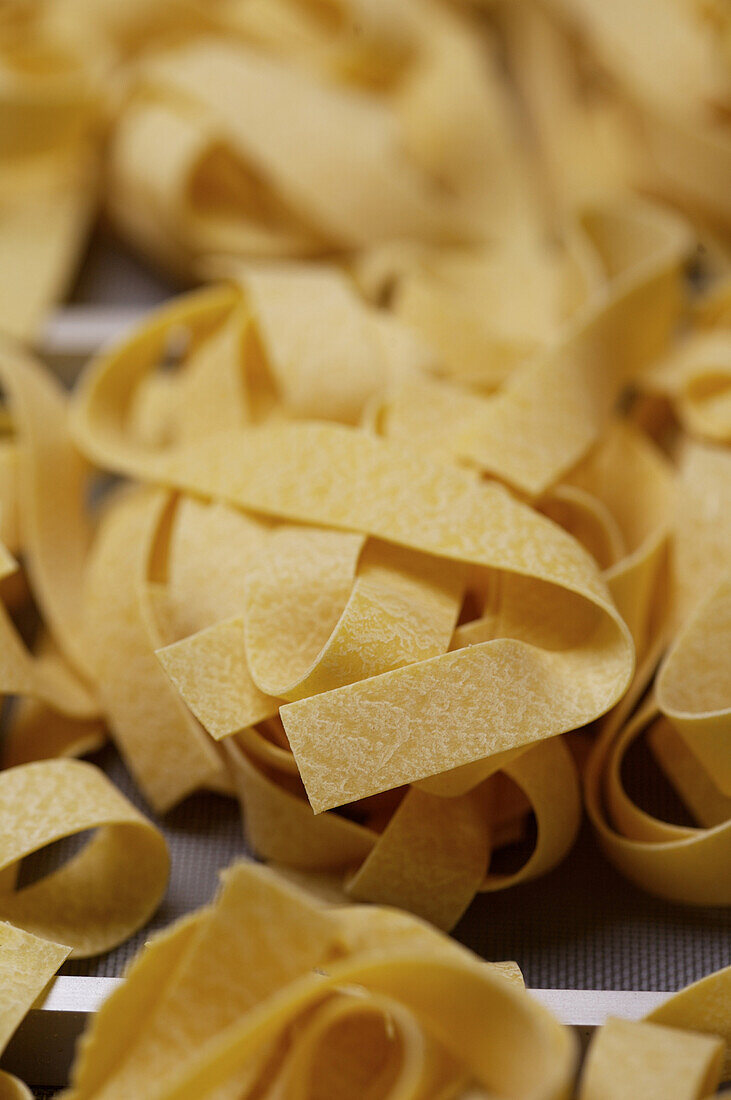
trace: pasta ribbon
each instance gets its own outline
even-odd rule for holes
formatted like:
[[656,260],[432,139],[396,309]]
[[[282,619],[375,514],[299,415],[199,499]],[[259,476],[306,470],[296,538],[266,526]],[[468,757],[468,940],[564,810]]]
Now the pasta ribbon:
[[[606,854],[627,876],[643,888],[671,900],[700,905],[730,905],[731,901],[728,879],[723,869],[727,866],[731,849],[731,821],[726,819],[699,829],[673,825],[648,815],[631,801],[622,786],[621,775],[622,760],[632,742],[654,722],[658,714],[656,703],[651,699],[624,728],[614,729],[614,723],[610,721],[594,747],[585,778],[587,810]],[[711,785],[716,786],[714,776],[708,775]]]
[[[105,952],[128,937],[148,920],[160,901],[166,885],[169,863],[166,845],[159,831],[131,806],[98,769],[81,761],[48,759],[0,771],[2,838],[0,869],[4,874],[0,899],[1,917],[35,936],[66,944],[76,958]],[[15,873],[22,858],[52,843],[90,829],[98,830],[92,839],[66,863],[35,883],[14,889]]]

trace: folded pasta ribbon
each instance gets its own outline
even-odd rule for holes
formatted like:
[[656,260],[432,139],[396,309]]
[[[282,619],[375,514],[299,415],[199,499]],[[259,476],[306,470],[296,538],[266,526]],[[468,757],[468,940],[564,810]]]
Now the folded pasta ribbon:
[[683,307],[682,266],[693,244],[684,222],[650,205],[627,203],[586,210],[581,230],[600,258],[601,283],[550,337],[510,373],[501,387],[488,397],[461,391],[443,396],[444,390],[433,390],[436,409],[418,381],[386,402],[386,433],[407,440],[415,434],[422,445],[433,431],[444,450],[533,497],[546,492],[581,460],[606,429],[624,387],[667,348]]
[[[0,691],[19,697],[8,720],[2,756],[6,765],[75,752],[101,743],[104,739],[80,617],[82,585],[91,532],[85,501],[88,487],[88,469],[70,440],[67,419],[67,397],[48,372],[7,338],[0,339],[0,373],[5,401],[4,475],[0,492],[0,514],[4,518],[3,532],[22,565],[22,571],[7,557],[2,566],[4,606],[0,606],[0,632],[3,640],[0,664]],[[31,589],[41,621],[32,653],[25,647],[8,614],[27,600]],[[7,584],[15,582],[15,597]]]

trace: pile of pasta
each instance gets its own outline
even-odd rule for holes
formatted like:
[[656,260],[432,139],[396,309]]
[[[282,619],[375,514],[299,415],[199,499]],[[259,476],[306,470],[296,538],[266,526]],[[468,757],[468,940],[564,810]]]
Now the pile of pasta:
[[[238,279],[173,300],[88,366],[69,404],[33,360],[8,343],[2,358],[14,415],[2,516],[24,515],[26,571],[45,624],[33,653],[23,650],[23,671],[7,668],[6,690],[25,698],[10,722],[4,762],[14,764],[85,752],[109,731],[152,810],[162,814],[197,789],[227,791],[239,796],[251,851],[267,861],[321,876],[351,898],[401,906],[448,930],[456,924],[477,892],[504,889],[549,872],[571,850],[585,806],[606,855],[637,885],[672,901],[728,906],[731,841],[728,662],[731,458],[727,392],[709,351],[729,343],[729,284],[719,280],[703,295],[691,293],[682,270],[690,242],[684,223],[652,206],[633,204],[599,209],[569,228],[556,262],[577,277],[589,258],[602,279],[538,353],[516,368],[499,392],[487,396],[445,374],[440,353],[390,314],[366,304],[337,267],[241,268]],[[688,810],[687,820],[665,822],[632,801],[625,785],[628,749],[643,736]],[[507,874],[498,853],[523,842],[523,861]]]
[[[0,15],[0,244],[5,261],[0,283],[0,327],[26,339],[38,336],[48,309],[65,292],[83,249],[95,207],[103,211],[138,250],[180,278],[197,281],[241,259],[331,258],[357,275],[365,294],[388,299],[395,312],[436,338],[454,370],[476,372],[487,387],[499,384],[515,357],[531,351],[550,327],[550,311],[525,309],[517,330],[507,287],[523,262],[541,278],[541,240],[590,204],[644,194],[682,210],[719,264],[728,266],[731,74],[731,22],[724,0],[623,0],[608,10],[601,0],[495,0],[472,8],[445,0],[209,0],[11,0]],[[496,334],[485,325],[484,298],[495,298]]]
[[[144,925],[164,894],[169,858],[161,833],[82,757],[111,736],[151,810],[160,816],[199,789],[239,798],[251,852],[346,908],[327,913],[260,870],[236,869],[215,906],[159,938],[102,1016],[81,1059],[73,1095],[131,1095],[126,1073],[145,1074],[104,1052],[107,1026],[133,1028],[157,1011],[151,994],[236,897],[251,928],[288,926],[273,962],[251,931],[262,983],[209,1006],[197,1065],[144,1097],[202,1096],[200,1081],[269,1096],[349,1094],[322,1057],[323,1040],[339,1042],[354,1074],[379,1064],[375,1096],[468,1095],[566,1096],[573,1066],[570,1040],[519,991],[411,918],[371,911],[377,936],[403,938],[418,955],[375,962],[356,900],[397,907],[448,930],[479,893],[506,889],[549,872],[571,851],[585,810],[605,855],[634,884],[674,903],[731,905],[731,252],[731,20],[723,2],[554,0],[460,5],[441,0],[21,0],[0,11],[0,683],[14,703],[4,718],[0,803],[0,965],[27,975],[0,1026],[0,1043],[66,956],[102,953]],[[136,249],[181,280],[207,284],[164,305],[90,363],[69,397],[29,350],[70,282],[99,208]],[[581,1096],[629,1095],[590,1084],[646,1035],[651,1062],[673,1066],[669,1040],[646,1025],[610,1025],[596,1042]],[[669,821],[636,800],[637,742],[644,741],[685,809]],[[61,868],[32,883],[22,860],[45,846],[92,830],[93,838]],[[715,1087],[716,1046],[691,1041],[695,1092],[699,1098]],[[158,1027],[186,1035],[185,994],[173,986]],[[474,1027],[496,1024],[489,1073]],[[270,1080],[269,1058],[284,1050],[282,1076]],[[326,961],[335,978],[303,976]],[[251,1006],[272,993],[274,1014]],[[366,1004],[340,988],[367,989]]]
[[[624,1100],[629,1096],[662,1096],[668,1100],[699,1100],[710,1096],[730,1067],[724,1059],[731,1032],[731,967],[715,973],[669,998],[644,1021],[610,1019],[593,1037],[577,1084],[577,1038],[524,990],[520,970],[512,963],[486,963],[417,919],[391,909],[357,906],[329,907],[270,871],[247,863],[230,867],[212,904],[159,933],[129,966],[125,980],[103,1005],[79,1043],[66,1099],[206,1100],[210,1098],[371,1098],[375,1100],[434,1100],[438,1098],[531,1100]],[[27,934],[6,936],[0,924],[3,999],[0,1003],[0,1045],[51,972],[51,945]],[[28,1100],[30,1093],[7,1076],[0,1086],[11,1100]]]

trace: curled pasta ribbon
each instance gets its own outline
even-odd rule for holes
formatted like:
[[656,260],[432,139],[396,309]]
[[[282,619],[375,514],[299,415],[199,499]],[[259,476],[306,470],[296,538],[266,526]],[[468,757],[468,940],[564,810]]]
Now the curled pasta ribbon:
[[[5,922],[0,922],[0,1034],[0,1055],[29,1009],[70,953],[69,947],[39,937]],[[32,1100],[32,1093],[21,1081],[6,1072],[0,1071],[0,1097],[4,1100]]]
[[[389,910],[348,906],[329,909],[270,872],[250,865],[236,865],[225,874],[222,891],[211,906],[159,935],[133,965],[124,986],[107,1001],[80,1047],[68,1096],[75,1098],[206,1096],[342,1096],[425,1097],[451,1090],[459,1094],[471,1081],[507,1097],[558,1097],[566,1095],[576,1055],[572,1036],[525,994],[515,964],[485,964],[414,918]],[[114,1039],[122,1033],[126,1041],[122,1048]]]
[[[582,638],[591,637],[603,654],[594,690],[583,705],[601,712],[622,694],[632,670],[632,646],[625,626],[614,609],[594,565],[574,541],[494,485],[479,486],[457,468],[424,462],[412,450],[389,444],[352,429],[306,424],[252,429],[226,439],[213,437],[194,450],[156,460],[152,478],[281,518],[357,530],[392,543],[466,564],[503,570],[503,630],[506,641],[486,641],[282,707],[282,718],[314,807],[322,809],[546,737],[582,723],[581,705],[567,699],[565,713],[555,707],[550,727],[510,726],[510,707],[492,729],[482,703],[488,679],[509,695],[503,673],[512,662],[520,663],[522,676],[534,676],[536,694],[545,675],[553,700],[560,678],[594,658],[572,631],[582,625]],[[412,713],[414,724],[399,731],[399,755],[386,753],[379,776],[375,746],[392,742],[396,709],[402,717]],[[328,747],[335,753],[326,771],[318,761],[317,741],[335,719],[342,735]],[[452,674],[464,684],[459,717],[452,704],[434,692]],[[434,756],[435,730],[460,722],[460,733]],[[358,724],[368,711],[368,741],[374,747],[373,757],[363,758]],[[571,604],[574,624],[557,629],[561,600]],[[532,600],[535,619],[525,623],[526,601]],[[474,709],[476,725],[468,737]],[[332,786],[333,765],[339,781]]]
[[[542,668],[559,676],[562,663],[587,659],[571,632],[559,641],[552,620],[557,599],[569,599],[583,619],[583,631],[597,629],[596,643],[605,653],[597,698],[587,706],[605,709],[623,692],[632,669],[632,648],[624,623],[618,616],[591,561],[573,541],[494,485],[479,486],[456,468],[422,462],[413,451],[384,443],[351,429],[307,424],[255,429],[226,438],[215,436],[196,449],[153,460],[145,476],[282,518],[357,529],[390,542],[468,564],[506,570],[504,613],[506,635],[515,639],[505,651],[529,662],[531,642],[549,646]],[[368,691],[403,691],[405,697],[415,691],[426,701],[431,682],[447,666],[482,675],[482,660],[490,664],[490,643],[461,650],[371,680]],[[298,715],[307,714],[306,726],[327,720],[321,708],[338,707],[345,721],[348,706],[358,707],[358,683],[282,709],[290,738],[298,732]],[[469,762],[470,754],[488,754],[538,739],[528,731],[484,733],[485,752],[463,738],[451,762],[453,766]],[[364,790],[357,777],[358,761],[351,761],[343,774],[353,773],[352,788],[340,788],[347,799],[382,789],[372,768]],[[541,627],[520,626],[515,620],[530,593]],[[416,761],[418,735],[414,729],[413,764],[401,753],[402,767],[423,768],[426,775],[445,768]],[[582,722],[572,703],[565,721]],[[296,746],[302,772],[307,771],[301,745]],[[442,721],[424,710],[424,721]],[[441,500],[450,501],[446,514],[441,511]],[[385,708],[381,719],[385,726],[390,719]],[[570,644],[578,646],[572,658]]]
[[681,265],[691,243],[684,224],[650,206],[626,204],[588,212],[582,230],[599,255],[605,272],[602,283],[544,345],[511,372],[503,386],[488,398],[462,391],[446,395],[443,388],[420,391],[419,382],[404,389],[400,400],[386,401],[386,433],[393,437],[427,439],[433,430],[446,451],[534,497],[548,490],[570,470],[601,437],[625,384],[666,348],[682,308]]
[[[728,862],[731,836],[727,741],[730,697],[726,655],[731,634],[727,577],[731,536],[725,504],[731,482],[728,453],[715,445],[687,442],[681,454],[676,503],[671,515],[672,549],[669,596],[655,597],[658,608],[669,602],[669,611],[649,622],[649,642],[632,688],[619,707],[607,720],[591,757],[585,778],[587,807],[602,844],[614,863],[638,884],[672,900],[703,904],[730,904],[722,867]],[[632,803],[622,786],[622,761],[630,746],[645,731],[655,757],[698,827],[675,826],[651,817]],[[651,700],[628,722],[633,707],[649,683],[670,626],[674,638],[658,669]]]
[[[123,941],[146,922],[157,907],[166,886],[169,863],[166,845],[160,833],[125,799],[96,767],[74,760],[48,760],[0,771],[0,814],[1,822],[0,869],[3,873],[0,910],[1,917],[34,936],[67,944],[75,958],[101,953]],[[14,888],[20,861],[45,846],[89,829],[98,830],[90,841],[64,865],[33,884]]]
[[[168,808],[191,791],[214,781],[223,766],[212,742],[183,705],[155,659],[154,652],[161,642],[152,593],[148,585],[148,566],[160,524],[168,504],[165,494],[134,494],[109,509],[102,522],[90,560],[85,601],[87,612],[85,625],[98,681],[99,698],[109,728],[147,798],[160,811]],[[130,682],[135,682],[135,691],[129,691]]]
[[663,454],[647,437],[628,422],[617,419],[610,423],[601,440],[578,466],[540,501],[540,508],[583,543],[603,568],[604,576],[616,605],[632,633],[639,662],[655,642],[658,631],[667,627],[663,604],[668,601],[667,549],[676,521],[676,479],[673,469]]
[[731,633],[731,577],[726,577],[701,605],[679,633],[658,674],[656,686],[658,705],[687,743],[723,795],[731,797],[731,761],[729,757],[727,740],[731,722],[731,687],[726,656]]
[[[699,905],[731,905],[731,890],[724,870],[731,856],[731,821],[727,814],[700,827],[688,827],[669,824],[648,814],[633,803],[623,788],[621,773],[622,761],[631,743],[658,720],[657,704],[651,699],[628,724],[617,731],[615,722],[609,722],[593,749],[585,776],[585,798],[588,813],[604,851],[616,866],[639,886],[669,900]],[[698,766],[685,771],[685,778],[676,784],[681,796],[689,786],[698,791]],[[715,777],[705,772],[704,783],[716,788]],[[662,724],[652,730],[663,744]],[[687,800],[690,810],[696,800],[691,796]],[[659,751],[660,762],[666,758],[662,747]],[[669,774],[677,775],[677,763]]]

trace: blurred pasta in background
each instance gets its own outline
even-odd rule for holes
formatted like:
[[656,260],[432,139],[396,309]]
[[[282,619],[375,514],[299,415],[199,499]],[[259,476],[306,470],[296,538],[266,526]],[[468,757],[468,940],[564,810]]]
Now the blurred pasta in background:
[[592,262],[575,254],[574,227],[587,208],[644,194],[681,210],[717,265],[725,266],[731,214],[730,21],[727,5],[699,0],[646,0],[641,4],[572,0],[497,2],[473,8],[431,0],[155,0],[118,5],[104,0],[23,1],[4,4],[0,32],[2,87],[2,248],[17,260],[3,265],[3,326],[27,338],[70,282],[96,205],[141,252],[185,280],[199,280],[242,259],[328,258],[352,270],[365,293],[391,307],[445,350],[448,325],[459,331],[445,358],[494,387],[514,362],[540,344],[588,293]]

